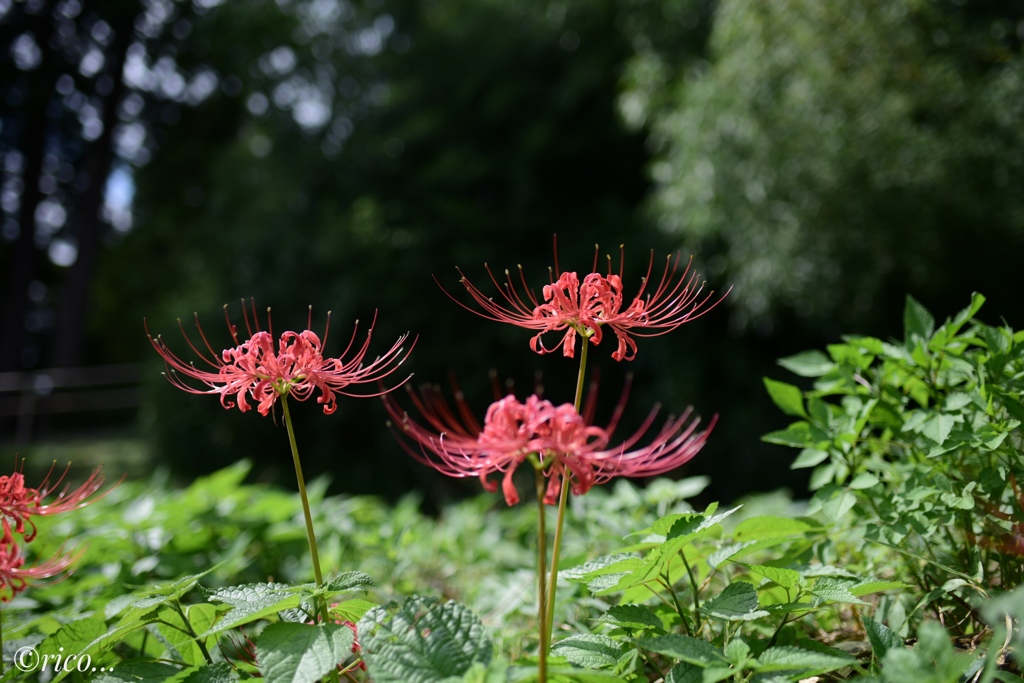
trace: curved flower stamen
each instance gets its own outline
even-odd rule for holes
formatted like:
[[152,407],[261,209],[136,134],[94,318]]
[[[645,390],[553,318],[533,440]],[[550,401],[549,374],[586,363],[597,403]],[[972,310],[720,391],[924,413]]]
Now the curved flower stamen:
[[520,295],[507,270],[505,284],[500,284],[489,267],[484,265],[494,285],[500,291],[504,304],[487,296],[459,271],[461,283],[482,311],[467,305],[445,292],[462,307],[488,319],[536,331],[530,342],[531,349],[538,354],[550,353],[559,347],[547,347],[542,339],[546,333],[561,333],[560,346],[565,357],[574,357],[577,335],[595,345],[602,341],[602,326],[608,325],[616,334],[617,346],[611,356],[616,360],[634,360],[637,347],[633,337],[649,337],[666,333],[704,314],[716,306],[729,292],[713,302],[714,290],[705,292],[706,283],[695,273],[691,273],[692,257],[677,278],[681,255],[669,256],[659,282],[652,293],[646,293],[653,273],[654,255],[652,250],[647,272],[636,295],[630,301],[624,297],[623,275],[624,247],[620,246],[619,271],[613,274],[610,255],[606,274],[597,273],[597,251],[595,247],[594,271],[581,277],[574,271],[562,273],[558,272],[556,243],[555,268],[543,290],[543,304],[526,284],[521,265],[519,269],[524,295]]
[[[376,312],[361,345],[357,345],[359,321],[355,323],[349,343],[339,357],[325,358],[322,352],[329,332],[330,316],[328,312],[322,343],[319,336],[308,329],[301,332],[285,331],[275,346],[269,308],[267,312],[267,331],[261,330],[254,302],[250,300],[250,312],[243,301],[243,321],[248,338],[240,342],[237,326],[232,323],[225,307],[225,319],[235,346],[216,354],[196,318],[196,329],[212,360],[195,345],[178,321],[187,344],[202,361],[214,368],[215,372],[201,370],[172,352],[160,336],[155,338],[147,332],[151,344],[164,360],[168,379],[175,386],[192,394],[217,394],[226,410],[237,406],[242,413],[250,410],[249,397],[257,402],[257,411],[262,415],[268,414],[280,396],[290,395],[301,402],[316,393],[326,415],[336,411],[337,395],[364,397],[379,396],[405,383],[411,375],[392,387],[366,393],[352,392],[349,387],[360,384],[379,383],[402,365],[415,345],[416,339],[405,349],[408,333],[401,335],[390,349],[370,362],[366,361],[376,321]],[[208,388],[195,387],[188,379]],[[311,307],[307,324],[311,323]]]
[[21,534],[27,544],[36,538],[36,527],[31,518],[35,516],[48,516],[61,513],[82,507],[106,495],[111,489],[99,496],[93,497],[104,483],[101,467],[96,467],[84,483],[70,493],[67,485],[52,502],[46,503],[45,499],[60,486],[68,472],[70,465],[55,482],[50,483],[49,478],[53,471],[53,467],[37,489],[25,486],[24,476],[19,470],[9,475],[0,476],[0,522],[3,532],[0,544],[10,544],[14,542],[13,533]]
[[64,572],[77,560],[81,553],[65,554],[60,551],[53,557],[31,568],[23,568],[25,560],[20,547],[16,544],[1,543],[0,548],[0,602],[8,602],[16,595],[26,590],[29,584],[53,577]]
[[544,496],[544,503],[555,504],[564,478],[570,483],[572,494],[583,495],[594,486],[618,476],[647,477],[669,472],[693,458],[703,446],[717,419],[717,415],[703,431],[697,432],[699,418],[690,419],[691,409],[676,418],[670,417],[647,446],[635,448],[654,422],[659,409],[655,407],[638,430],[617,447],[607,447],[623,410],[626,391],[606,428],[590,425],[585,417],[593,414],[592,406],[585,407],[581,414],[571,404],[555,405],[534,395],[521,402],[510,394],[489,406],[482,428],[471,416],[466,416],[464,398],[457,396],[459,407],[453,410],[436,389],[426,388],[412,401],[425,417],[428,427],[413,421],[392,396],[384,396],[384,402],[403,448],[420,462],[452,477],[478,477],[486,491],[496,491],[499,484],[490,477],[500,473],[503,493],[509,506],[518,503],[519,497],[512,480],[515,469],[530,459],[549,481]]

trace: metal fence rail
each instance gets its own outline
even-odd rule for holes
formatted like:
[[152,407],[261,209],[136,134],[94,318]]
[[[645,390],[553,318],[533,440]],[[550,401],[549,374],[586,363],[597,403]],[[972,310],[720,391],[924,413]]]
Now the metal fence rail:
[[31,440],[33,426],[36,416],[64,413],[81,413],[138,407],[141,400],[140,383],[141,373],[138,363],[70,368],[54,368],[23,372],[0,373],[0,418],[15,418],[14,438],[21,443]]

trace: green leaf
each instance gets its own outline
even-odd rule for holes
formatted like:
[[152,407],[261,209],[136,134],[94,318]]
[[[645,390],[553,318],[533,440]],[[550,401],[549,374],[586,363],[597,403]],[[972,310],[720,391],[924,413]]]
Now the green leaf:
[[665,679],[665,683],[703,683],[703,676],[704,668],[687,662],[683,662],[673,667]]
[[807,415],[803,403],[803,395],[800,389],[793,385],[778,381],[766,377],[762,379],[768,392],[773,401],[785,414],[807,418]]
[[173,679],[173,683],[233,683],[239,680],[239,675],[227,662],[218,662],[213,664],[198,667],[181,673]]
[[855,477],[848,484],[851,489],[857,490],[870,488],[879,483],[878,477],[872,473],[862,472]]
[[757,592],[753,585],[744,581],[737,581],[726,586],[720,593],[704,603],[700,611],[712,617],[730,621],[748,621],[769,615],[767,611],[758,610],[758,599]]
[[705,641],[688,636],[671,633],[661,636],[640,638],[636,642],[641,648],[669,656],[681,661],[705,667],[712,664],[727,662],[721,651]]
[[920,433],[935,442],[936,444],[941,445],[945,442],[958,420],[955,416],[940,413],[936,413],[921,426]]
[[811,433],[810,426],[807,422],[798,422],[792,424],[784,430],[776,431],[772,432],[761,437],[763,441],[780,445],[802,448],[814,445],[814,438]]
[[302,602],[297,589],[285,584],[267,583],[265,584],[251,584],[221,588],[208,592],[207,597],[212,601],[225,603],[233,607],[212,628],[202,635],[204,637],[240,626],[246,623],[289,609],[297,608]]
[[623,604],[612,607],[597,620],[601,622],[613,624],[621,628],[638,630],[643,629],[660,633],[664,633],[664,625],[660,617],[648,607],[641,605]]
[[166,663],[141,660],[125,660],[118,663],[113,670],[97,674],[86,679],[92,683],[162,683],[173,677],[182,670],[178,667]]
[[757,669],[762,672],[773,671],[796,670],[806,673],[823,673],[839,669],[856,664],[856,658],[822,653],[791,646],[779,646],[766,649],[757,659]]
[[888,580],[872,580],[857,584],[849,587],[849,592],[853,595],[857,597],[889,590],[909,588],[909,585],[901,582]]
[[959,312],[950,323],[948,323],[950,335],[955,335],[964,324],[972,319],[980,309],[986,301],[986,297],[976,292],[974,292],[969,306]]
[[856,502],[856,496],[846,489],[833,485],[825,485],[812,496],[811,512],[819,509],[830,521],[838,521],[852,509]]
[[725,647],[724,654],[731,664],[738,666],[743,665],[750,655],[751,651],[750,647],[746,642],[739,638],[733,638]]
[[335,624],[307,624],[279,622],[266,626],[255,640],[257,659],[260,663],[260,671],[267,683],[315,683],[350,656],[354,638],[352,630],[346,626]]
[[[601,575],[603,573],[615,573],[627,571],[642,563],[640,556],[634,553],[616,553],[611,555],[603,556],[586,562],[582,565],[559,571],[559,579],[580,583],[588,583],[592,577]],[[637,564],[631,565],[619,564],[629,560],[635,560]]]
[[828,451],[812,448],[804,448],[797,457],[790,465],[790,469],[800,469],[813,467],[826,460],[829,456]]
[[402,606],[376,607],[367,612],[357,625],[364,659],[375,683],[429,683],[452,676],[463,676],[476,662],[488,664],[492,655],[492,646],[479,619],[468,609],[454,602],[440,604],[435,600],[419,597],[410,597]]
[[552,651],[579,666],[590,669],[597,669],[614,667],[623,653],[623,647],[621,643],[607,636],[595,634],[577,634],[558,642],[552,647]]
[[904,313],[904,324],[906,336],[908,342],[915,336],[925,339],[930,338],[933,334],[935,322],[933,317],[924,306],[908,295],[906,301]]
[[1011,416],[1020,421],[1024,422],[1024,404],[1017,400],[1008,396],[1001,396],[1000,399],[1007,411]]
[[782,517],[770,515],[763,515],[746,519],[740,522],[733,531],[733,538],[738,541],[757,540],[801,535],[821,528],[818,524],[808,520],[798,518]]
[[904,641],[895,633],[884,625],[868,617],[864,617],[862,620],[874,654],[876,659],[881,660],[888,650],[904,647]]
[[809,590],[810,593],[818,597],[828,601],[855,604],[869,604],[855,597],[847,587],[834,582],[834,580],[818,580]]
[[350,599],[331,606],[330,611],[333,616],[341,620],[355,623],[370,609],[376,606],[376,603],[360,599]]
[[364,589],[375,585],[371,577],[360,571],[352,571],[341,574],[329,580],[324,587],[325,591],[331,593],[335,593],[346,592],[359,589]]
[[800,573],[792,569],[775,567],[760,565],[744,565],[749,570],[762,576],[784,588],[788,589],[802,585],[804,580]]
[[809,350],[778,360],[778,364],[797,375],[804,377],[818,377],[826,374],[834,369],[835,365],[827,355],[818,350]]

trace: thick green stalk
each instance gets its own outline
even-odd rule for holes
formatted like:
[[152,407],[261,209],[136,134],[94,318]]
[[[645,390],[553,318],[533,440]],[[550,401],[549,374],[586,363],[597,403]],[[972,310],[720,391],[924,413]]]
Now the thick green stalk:
[[[556,591],[561,541],[570,482],[568,474],[563,472],[553,545],[549,585],[547,614],[542,625],[542,629],[546,629],[546,639],[549,644],[552,638]],[[585,374],[589,337],[581,335],[583,340],[580,357],[580,366],[574,402],[575,411],[579,412],[581,407],[583,388],[585,381]]]

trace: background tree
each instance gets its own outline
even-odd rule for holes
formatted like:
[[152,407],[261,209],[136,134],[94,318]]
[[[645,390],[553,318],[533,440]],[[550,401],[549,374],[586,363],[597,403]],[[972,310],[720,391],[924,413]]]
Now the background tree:
[[716,8],[707,62],[685,70],[657,50],[642,51],[631,64],[632,87],[623,97],[622,110],[636,124],[649,120],[659,152],[650,172],[658,185],[650,210],[663,229],[721,253],[714,268],[736,284],[736,323],[778,324],[792,311],[809,327],[829,322],[846,331],[862,325],[877,331],[896,329],[905,292],[941,309],[966,300],[972,289],[985,289],[992,309],[1007,315],[1023,312],[1011,279],[1024,236],[1024,72],[1020,51],[1024,14],[1022,3],[869,2],[853,5],[782,0],[758,3],[720,2]]

